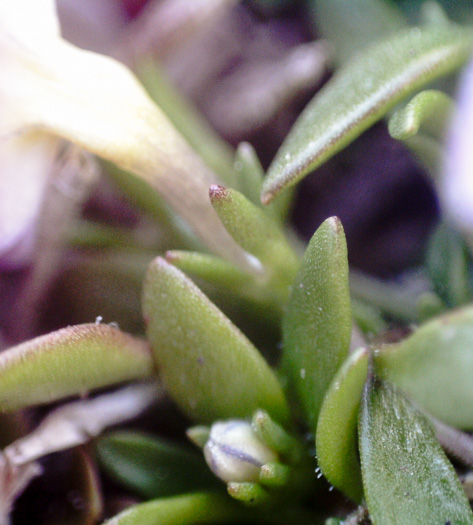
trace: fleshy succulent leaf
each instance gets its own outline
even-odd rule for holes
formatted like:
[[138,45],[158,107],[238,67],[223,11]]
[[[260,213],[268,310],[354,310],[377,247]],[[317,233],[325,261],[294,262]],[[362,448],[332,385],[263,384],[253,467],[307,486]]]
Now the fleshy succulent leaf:
[[470,260],[467,245],[465,241],[456,229],[446,222],[442,222],[437,227],[430,239],[426,259],[426,267],[438,294],[449,306],[456,307],[472,301],[473,297],[473,289],[470,277]]
[[258,351],[249,341],[197,287],[194,283],[175,267],[158,257],[150,265],[144,283],[143,306],[148,335],[153,349],[159,373],[166,383],[170,394],[185,413],[197,422],[210,423],[218,419],[250,417],[257,408],[264,408],[279,422],[288,421],[288,408],[280,385],[274,373]]
[[454,109],[454,104],[451,98],[443,92],[436,90],[425,90],[418,94],[404,107],[393,113],[388,123],[389,132],[393,138],[404,141],[406,145],[427,169],[434,179],[438,177],[440,168],[443,164],[442,160],[444,136],[452,113]]
[[411,99],[405,107],[395,112],[390,119],[388,128],[392,137],[404,141],[414,136],[421,130],[429,135],[438,139],[443,139],[450,118],[454,109],[454,104],[452,99],[444,93],[438,90],[424,90]]
[[148,344],[142,340],[131,336],[110,325],[102,324],[86,324],[68,327],[34,339],[11,348],[0,355],[0,407],[2,411],[19,409],[27,406],[50,402],[72,395],[82,394],[92,389],[111,385],[120,382],[151,377],[154,373],[152,355]]
[[451,25],[407,29],[368,48],[355,59],[339,70],[309,104],[296,122],[269,169],[262,190],[262,201],[267,204],[282,190],[296,183],[350,143],[365,130],[382,117],[406,96],[439,77],[452,72],[469,59],[473,45],[473,35],[470,29]]
[[304,411],[308,424],[315,430],[322,401],[332,379],[347,355],[351,336],[351,314],[348,279],[347,249],[342,225],[337,218],[333,217],[326,220],[318,229],[310,241],[293,287],[292,293],[283,322],[283,367],[288,376],[290,389],[293,390]]
[[160,498],[133,506],[107,521],[103,525],[155,525],[162,522],[168,525],[186,525],[194,522],[198,519],[206,523],[226,523],[233,520],[244,523],[244,517],[249,518],[246,509],[229,498],[225,495],[214,493],[195,493],[165,498]]
[[368,372],[368,362],[369,354],[366,349],[362,348],[352,354],[344,363],[333,380],[325,397],[320,413],[316,436],[316,448],[319,467],[329,482],[356,502],[361,502],[363,494],[360,465],[358,457],[357,438],[358,413],[364,386]]
[[299,264],[299,258],[288,242],[283,232],[277,223],[272,219],[258,206],[254,204],[238,191],[214,185],[210,187],[210,198],[213,206],[225,227],[241,247],[259,260],[270,279],[272,278],[271,287],[275,294],[280,296],[283,303],[289,295],[290,286],[296,274]]
[[252,276],[244,272],[232,264],[214,255],[203,253],[178,250],[166,251],[166,260],[186,273],[199,278],[204,279],[217,285],[227,287],[235,290],[239,290],[253,282]]
[[442,450],[428,421],[409,401],[390,384],[374,379],[367,384],[363,397],[360,415],[360,454],[365,495],[372,523],[383,524],[404,525],[408,523],[473,524],[473,516],[469,503],[453,467]]
[[137,432],[126,432],[122,431],[109,434],[100,439],[97,444],[98,457],[107,472],[116,480],[139,495],[149,499],[160,497],[167,497],[206,488],[217,487],[220,483],[210,472],[201,454],[191,449]]
[[382,377],[396,384],[429,414],[452,426],[468,429],[473,429],[473,383],[470,378],[473,367],[473,307],[465,308],[445,314],[423,325],[409,337],[397,344],[384,346],[375,355],[376,372]]

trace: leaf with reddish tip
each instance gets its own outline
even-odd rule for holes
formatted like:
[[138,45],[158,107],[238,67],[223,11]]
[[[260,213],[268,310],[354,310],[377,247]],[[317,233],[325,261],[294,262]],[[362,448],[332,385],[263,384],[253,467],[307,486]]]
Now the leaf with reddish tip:
[[360,454],[365,495],[371,519],[374,524],[404,525],[409,524],[449,524],[473,525],[473,515],[467,498],[454,469],[437,441],[432,428],[427,419],[416,409],[412,403],[388,383],[375,379],[367,383],[363,396],[360,414],[359,432]]
[[211,423],[217,419],[250,417],[254,411],[260,408],[267,410],[277,421],[284,422],[288,420],[288,408],[280,385],[274,373],[258,351],[250,342],[199,289],[194,283],[175,267],[158,256],[150,265],[144,282],[143,307],[148,333],[160,374],[174,400],[195,422]]
[[288,299],[289,289],[295,277],[299,264],[299,258],[290,245],[278,223],[267,215],[264,210],[252,203],[242,194],[236,190],[224,188],[214,184],[210,189],[210,200],[225,227],[231,235],[242,248],[257,258],[263,266],[271,281],[270,289],[281,298],[281,303]]
[[473,34],[470,28],[462,28],[451,25],[407,29],[369,47],[340,70],[312,100],[296,122],[272,163],[262,189],[262,200],[266,205],[284,189],[295,184],[306,175],[318,167],[350,143],[364,131],[381,118],[402,99],[432,81],[455,70],[468,60],[473,47]]
[[335,216],[326,220],[318,229],[310,241],[303,259],[299,273],[293,286],[292,293],[283,322],[283,366],[289,378],[289,384],[301,405],[311,429],[315,429],[323,399],[332,379],[348,354],[352,326],[348,279],[347,249],[342,225]]
[[146,378],[153,375],[153,365],[151,353],[147,343],[129,335],[112,326],[101,324],[84,324],[65,328],[20,344],[0,354],[0,409],[5,411],[19,409],[27,406],[54,401],[71,395],[82,394],[92,389],[132,380]]
[[352,354],[344,363],[333,380],[327,392],[321,409],[317,427],[316,440],[317,459],[320,469],[330,483],[356,502],[360,503],[363,496],[363,491],[357,445],[357,436],[358,414],[362,395],[368,372],[368,350],[361,348]]

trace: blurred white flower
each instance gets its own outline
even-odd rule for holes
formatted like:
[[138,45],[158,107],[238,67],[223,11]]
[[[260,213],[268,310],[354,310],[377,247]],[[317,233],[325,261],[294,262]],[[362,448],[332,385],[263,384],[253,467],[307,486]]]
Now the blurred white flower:
[[151,100],[128,69],[113,59],[77,48],[61,38],[54,0],[0,0],[0,188],[2,195],[0,205],[0,257],[25,238],[38,210],[44,185],[57,145],[53,137],[62,137],[138,176],[161,193],[174,210],[182,216],[211,250],[241,265],[249,265],[246,255],[225,230],[209,202],[208,187],[217,181],[214,175],[177,132],[167,118]]
[[261,468],[266,463],[277,460],[277,454],[260,441],[249,423],[242,420],[229,420],[224,422],[217,422],[212,425],[209,438],[204,448],[204,455],[208,465],[214,474],[225,482],[258,482]]
[[473,60],[464,72],[460,82],[457,100],[457,109],[451,125],[449,140],[447,147],[446,160],[442,185],[442,192],[446,213],[463,231],[471,236],[473,232],[473,108]]

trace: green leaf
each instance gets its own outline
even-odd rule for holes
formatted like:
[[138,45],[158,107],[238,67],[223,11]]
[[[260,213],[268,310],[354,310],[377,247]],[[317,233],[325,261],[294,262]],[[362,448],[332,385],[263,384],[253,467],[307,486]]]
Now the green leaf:
[[231,263],[224,260],[217,256],[209,254],[177,250],[166,251],[166,260],[186,273],[213,283],[219,286],[223,286],[237,291],[250,285],[254,286],[254,281],[251,275],[242,271]]
[[425,133],[439,140],[443,139],[449,121],[454,108],[453,100],[449,96],[442,92],[437,90],[424,90],[411,99],[407,105],[394,113],[390,119],[388,127],[390,135],[396,139],[405,141],[416,135],[420,130]]
[[259,409],[253,416],[252,421],[252,427],[259,439],[267,445],[271,449],[277,453],[285,462],[291,465],[295,465],[299,464],[307,459],[307,449],[300,441],[271,419],[267,413]]
[[365,130],[382,117],[396,104],[410,94],[433,80],[458,68],[469,58],[473,44],[473,33],[469,27],[464,29],[451,25],[408,29],[368,48],[358,57],[339,70],[309,104],[296,122],[269,169],[262,191],[262,201],[266,204],[285,188],[293,185],[350,143]]
[[246,509],[234,502],[225,495],[209,493],[197,493],[153,500],[133,506],[107,521],[103,525],[156,525],[160,524],[173,525],[187,525],[195,523],[207,523],[205,524],[236,522],[245,523],[244,519],[249,517]]
[[210,492],[190,494],[154,500],[133,506],[107,521],[102,525],[171,525],[212,524],[216,523],[227,524],[243,524],[258,523],[262,525],[286,525],[291,522],[300,525],[322,525],[323,521],[318,515],[304,510],[299,507],[276,507],[274,510],[265,506],[258,508],[247,507],[225,495]]
[[406,145],[426,168],[433,178],[437,179],[443,163],[444,138],[454,106],[452,99],[444,93],[437,90],[425,90],[417,95],[403,108],[393,113],[388,124],[389,132],[393,138],[404,141]]
[[320,413],[316,436],[316,450],[319,467],[329,482],[357,503],[361,502],[363,494],[360,466],[358,457],[357,436],[358,414],[362,395],[368,372],[368,360],[369,354],[366,349],[362,348],[352,354],[344,363],[334,378],[326,395]]
[[282,230],[277,223],[266,214],[260,207],[253,204],[249,200],[236,190],[223,188],[214,184],[210,189],[210,198],[213,206],[227,230],[241,247],[259,260],[267,274],[263,279],[272,279],[267,289],[283,303],[287,300],[291,286],[299,266],[299,258],[288,242]]
[[375,41],[381,40],[405,27],[407,23],[400,10],[389,1],[379,0],[313,0],[309,3],[314,6],[312,10],[315,23],[323,37],[328,39],[335,47],[337,62],[345,62],[367,45]]
[[167,79],[164,71],[160,69],[156,61],[148,59],[137,64],[136,70],[139,77],[151,98],[165,113],[175,127],[211,169],[215,171],[224,183],[230,186],[234,185],[236,181],[236,174],[233,168],[233,157],[234,153],[232,147],[220,137],[188,99],[181,95],[178,89]]
[[[238,145],[235,156],[235,170],[238,175],[236,189],[242,193],[254,204],[258,206],[262,206],[260,195],[265,173],[256,152],[251,144],[243,142]],[[293,192],[287,192],[284,198],[279,199],[264,208],[266,213],[274,219],[281,223],[285,220],[289,212],[293,197]]]
[[115,432],[100,439],[97,444],[98,457],[107,472],[116,480],[144,498],[149,499],[176,495],[218,485],[218,481],[209,470],[202,456],[191,449],[181,446],[138,432]]
[[259,407],[266,410],[277,420],[285,423],[288,419],[288,408],[280,385],[274,373],[258,351],[248,340],[182,272],[159,257],[151,263],[145,279],[143,299],[144,315],[148,333],[160,375],[167,385],[170,394],[185,413],[197,422],[210,423],[218,419],[250,417]]
[[473,383],[472,379],[473,361],[473,307],[470,306],[444,315],[426,323],[402,342],[394,345],[387,345],[374,355],[377,373],[384,378],[388,379],[397,385],[428,413],[452,426],[469,429],[473,428]]
[[375,379],[369,382],[364,392],[360,415],[360,455],[366,500],[373,524],[411,525],[424,524],[460,524],[465,525],[473,523],[473,515],[468,501],[453,467],[448,460],[436,439],[433,430],[424,416],[400,393],[393,386]]
[[470,267],[471,263],[466,243],[457,231],[445,222],[441,222],[430,239],[426,260],[426,266],[433,283],[437,292],[440,296],[449,306],[453,307],[462,305],[471,301],[473,297],[473,291],[470,276]]
[[347,355],[351,336],[351,314],[348,281],[347,249],[342,225],[337,218],[333,217],[326,220],[318,229],[309,243],[293,288],[292,293],[283,322],[283,366],[289,378],[289,385],[296,395],[304,411],[309,426],[315,430],[321,405],[329,384]]
[[147,343],[122,332],[117,328],[104,324],[85,324],[68,327],[36,338],[14,347],[0,354],[0,410],[14,410],[28,406],[54,401],[71,395],[84,394],[91,389],[103,387],[122,382],[150,377],[154,374],[151,352]]

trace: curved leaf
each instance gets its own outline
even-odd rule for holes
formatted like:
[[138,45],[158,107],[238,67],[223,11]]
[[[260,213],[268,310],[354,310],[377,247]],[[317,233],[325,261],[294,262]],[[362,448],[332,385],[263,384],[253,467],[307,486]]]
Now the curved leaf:
[[454,105],[453,101],[449,96],[442,92],[437,90],[425,90],[418,94],[403,108],[395,112],[390,119],[388,127],[390,135],[396,139],[405,141],[416,135],[421,129],[429,135],[440,140],[442,139],[448,123],[454,109]]
[[117,328],[104,324],[84,324],[65,328],[23,343],[0,354],[0,410],[13,410],[32,405],[54,401],[71,395],[84,394],[90,389],[102,387],[125,381],[150,377],[154,372],[151,352],[147,343],[122,332]]
[[375,525],[438,524],[458,524],[467,525],[473,523],[473,515],[468,501],[453,467],[448,460],[436,439],[431,426],[422,414],[403,396],[387,383],[375,379],[368,384],[364,392],[360,415],[360,454],[366,500],[372,521]]
[[351,142],[365,130],[382,117],[397,103],[429,82],[458,68],[469,58],[473,45],[473,32],[468,28],[463,29],[452,25],[448,26],[435,26],[405,30],[366,49],[360,56],[343,67],[312,100],[296,122],[269,169],[262,191],[262,200],[266,205],[282,190],[296,183],[308,173],[315,169]]
[[358,413],[362,395],[368,372],[368,360],[369,354],[366,349],[362,348],[351,355],[345,362],[336,375],[330,386],[321,409],[316,434],[316,450],[318,463],[321,470],[330,483],[358,503],[362,501],[363,493],[360,466],[358,457],[357,438]]
[[98,458],[107,471],[112,477],[132,490],[147,499],[170,496],[218,485],[218,480],[210,471],[205,462],[202,454],[197,453],[193,450],[136,432],[115,432],[100,439],[97,444]]
[[388,379],[397,385],[428,413],[452,426],[469,429],[473,428],[473,306],[443,315],[423,325],[409,337],[400,343],[383,347],[375,356],[375,362],[377,373],[384,378]]
[[289,386],[295,393],[304,411],[307,421],[311,428],[315,429],[321,404],[331,381],[339,367],[347,356],[351,334],[351,314],[348,281],[347,249],[342,225],[337,218],[333,217],[326,220],[318,229],[309,243],[293,288],[292,293],[283,322],[283,366],[289,378]]
[[252,344],[182,272],[159,257],[151,263],[145,279],[143,301],[144,316],[159,372],[166,384],[171,395],[181,408],[195,421],[211,423],[217,419],[250,417],[254,411],[260,408],[267,410],[277,421],[284,422],[288,420],[288,408],[280,384],[270,367]]

